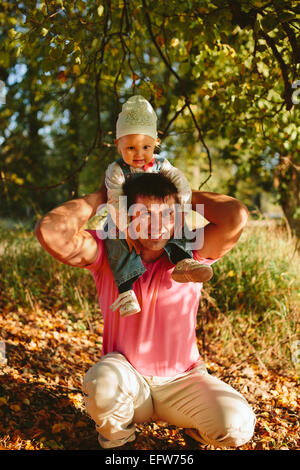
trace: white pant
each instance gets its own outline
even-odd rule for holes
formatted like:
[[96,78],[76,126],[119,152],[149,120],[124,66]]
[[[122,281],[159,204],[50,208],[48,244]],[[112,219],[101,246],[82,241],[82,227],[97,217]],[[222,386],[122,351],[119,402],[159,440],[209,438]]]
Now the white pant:
[[104,448],[118,447],[135,439],[135,423],[141,423],[158,419],[179,427],[188,429],[187,433],[196,440],[206,444],[211,444],[217,447],[235,447],[240,446],[250,440],[253,434],[256,419],[251,407],[242,395],[227,384],[207,372],[204,364],[197,367],[188,372],[171,377],[151,377],[143,376],[133,368],[123,355],[117,352],[113,352],[102,357],[100,361],[90,368],[84,378],[83,389],[85,396],[85,403],[87,411],[96,424],[96,428],[99,434],[99,443]]

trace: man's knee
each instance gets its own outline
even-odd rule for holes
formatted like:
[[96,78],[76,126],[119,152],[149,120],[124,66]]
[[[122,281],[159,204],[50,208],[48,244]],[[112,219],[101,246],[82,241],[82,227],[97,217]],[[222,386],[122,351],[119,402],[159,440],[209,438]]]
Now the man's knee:
[[246,400],[241,397],[240,401],[237,399],[232,401],[231,405],[219,409],[218,413],[212,413],[204,429],[202,422],[196,429],[188,429],[187,434],[204,444],[208,444],[217,447],[238,447],[243,445],[249,441],[252,438],[256,421],[255,415]]
[[121,387],[120,380],[120,376],[117,371],[104,364],[99,363],[94,365],[91,369],[89,369],[84,378],[83,389],[85,396],[86,410],[92,414],[106,413],[113,409],[117,401],[119,391]]
[[214,445],[221,447],[238,447],[243,445],[249,441],[253,436],[256,420],[255,416],[250,406],[246,401],[234,403],[231,409],[227,409],[223,416],[222,424],[219,429],[219,433],[215,440],[216,441]]

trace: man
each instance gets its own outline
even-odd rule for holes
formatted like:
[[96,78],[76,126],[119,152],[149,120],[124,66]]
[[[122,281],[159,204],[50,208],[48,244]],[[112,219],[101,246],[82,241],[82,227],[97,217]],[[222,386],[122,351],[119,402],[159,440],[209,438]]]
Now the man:
[[[134,284],[135,293],[141,306],[141,313],[128,317],[121,317],[117,309],[114,313],[109,307],[116,296],[117,290],[107,259],[105,241],[98,237],[96,231],[80,229],[95,214],[98,206],[107,200],[103,189],[84,197],[66,202],[45,215],[37,224],[35,233],[42,246],[58,260],[69,265],[89,269],[94,277],[104,322],[102,358],[85,374],[83,387],[87,411],[95,422],[100,445],[104,448],[119,447],[135,439],[135,423],[158,419],[183,428],[195,440],[218,447],[236,447],[244,444],[253,436],[255,417],[247,401],[229,385],[208,374],[199,354],[195,335],[196,317],[201,291],[201,284],[189,282],[181,283],[174,281],[171,276],[174,268],[164,249],[168,240],[161,235],[166,228],[172,238],[174,231],[174,219],[170,216],[166,223],[161,216],[166,207],[173,211],[177,195],[176,187],[165,176],[158,174],[143,174],[138,178],[129,180],[124,187],[124,192],[130,202],[141,205],[146,210],[146,229],[140,231],[136,244],[146,270]],[[206,192],[193,191],[192,204],[193,210],[203,204],[205,217],[209,222],[204,229],[204,245],[193,251],[194,259],[208,265],[225,255],[237,242],[247,221],[247,209],[237,200],[228,196]],[[139,213],[132,216],[132,225],[140,226]],[[156,227],[153,235],[152,224]]]

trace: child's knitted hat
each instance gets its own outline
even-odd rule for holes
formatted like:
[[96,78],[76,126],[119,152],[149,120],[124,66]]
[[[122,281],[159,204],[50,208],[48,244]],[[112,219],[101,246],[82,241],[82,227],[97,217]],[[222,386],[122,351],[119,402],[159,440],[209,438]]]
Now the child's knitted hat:
[[157,117],[150,103],[140,95],[134,95],[128,99],[126,103],[122,107],[122,111],[119,115],[116,126],[116,138],[118,139],[123,136],[130,134],[142,134],[147,135],[155,139],[157,138]]

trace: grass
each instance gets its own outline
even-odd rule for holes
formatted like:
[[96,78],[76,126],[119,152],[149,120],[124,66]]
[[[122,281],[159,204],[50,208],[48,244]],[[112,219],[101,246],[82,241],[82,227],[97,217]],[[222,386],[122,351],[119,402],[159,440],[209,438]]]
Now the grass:
[[89,315],[93,315],[99,309],[94,282],[89,272],[79,268],[74,268],[63,264],[54,259],[41,247],[31,231],[20,228],[12,231],[0,229],[0,306],[1,310],[24,308],[34,309],[36,308],[45,309],[50,311],[57,310],[61,312],[69,312],[69,316],[74,316],[74,321],[78,319],[78,315],[88,321]]
[[[253,227],[249,224],[235,248],[214,266],[215,277],[204,287],[198,315],[198,332],[199,346],[215,351],[220,359],[228,362],[245,361],[258,362],[260,366],[289,374],[296,374],[300,362],[294,359],[299,338],[300,285],[300,255],[295,250],[295,240],[291,239],[283,230],[274,226],[268,227]],[[94,282],[89,272],[85,270],[64,265],[55,260],[43,250],[31,232],[19,226],[13,229],[0,229],[0,307],[3,314],[20,307],[31,310],[39,309],[54,310],[60,315],[66,316],[73,321],[76,327],[89,328],[89,322],[100,312]]]
[[273,225],[251,227],[251,224],[244,232],[235,248],[220,261],[214,265],[215,276],[209,284],[205,286],[199,312],[199,335],[205,335],[205,344],[221,351],[222,356],[233,361],[244,361],[255,360],[261,367],[274,369],[283,373],[295,373],[299,367],[299,361],[295,360],[299,337],[300,287],[300,255],[295,249],[295,240],[288,237],[284,230]]

